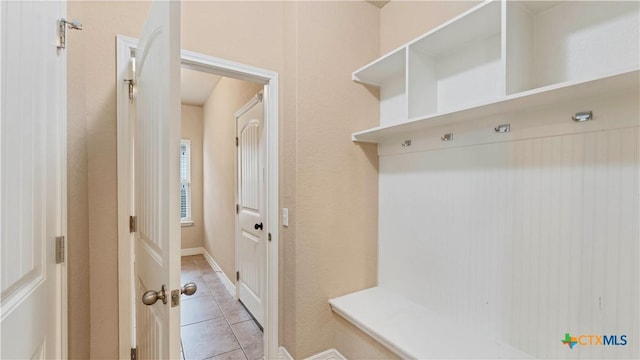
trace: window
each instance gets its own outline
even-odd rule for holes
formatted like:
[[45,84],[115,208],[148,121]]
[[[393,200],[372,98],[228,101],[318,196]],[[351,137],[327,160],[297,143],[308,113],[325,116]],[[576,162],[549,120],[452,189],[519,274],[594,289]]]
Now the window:
[[192,225],[191,210],[191,141],[182,139],[180,145],[180,210],[181,224],[186,225]]

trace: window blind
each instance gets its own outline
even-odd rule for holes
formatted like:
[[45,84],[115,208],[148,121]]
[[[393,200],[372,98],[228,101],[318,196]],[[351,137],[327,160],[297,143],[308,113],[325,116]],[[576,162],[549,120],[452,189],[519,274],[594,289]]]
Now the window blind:
[[189,140],[182,139],[180,146],[180,213],[181,221],[191,221],[191,191],[190,187],[191,169],[191,161],[190,157],[191,153],[191,145]]

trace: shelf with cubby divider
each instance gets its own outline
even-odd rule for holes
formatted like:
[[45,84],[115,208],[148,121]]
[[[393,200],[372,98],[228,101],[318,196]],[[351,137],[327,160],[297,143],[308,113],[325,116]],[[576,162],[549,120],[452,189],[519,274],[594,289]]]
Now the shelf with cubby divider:
[[354,81],[369,85],[380,87],[380,114],[381,118],[407,118],[406,69],[406,49],[402,48],[381,58],[353,73],[352,77]]
[[499,100],[448,112],[434,114],[424,117],[415,118],[400,124],[378,127],[352,134],[352,140],[359,142],[378,143],[393,136],[412,133],[447,124],[457,123],[497,115],[514,114],[532,108],[537,108],[555,103],[619,92],[639,92],[640,71],[634,70],[608,76],[584,81],[574,81],[547,86],[507,96]]
[[404,75],[406,63],[406,52],[404,47],[373,62],[354,72],[352,78],[354,81],[369,85],[378,86],[382,86],[384,82],[390,78],[400,74]]
[[353,73],[353,80],[380,87],[380,127],[353,133],[353,141],[379,142],[388,136],[406,133],[452,122],[469,121],[477,117],[525,110],[530,107],[551,104],[564,98],[573,99],[632,87],[640,65],[640,3],[619,1],[606,2],[556,1],[551,2],[490,0],[482,3]]
[[415,40],[407,45],[408,53],[407,78],[408,118],[439,112],[444,112],[476,103],[496,99],[504,95],[504,74],[501,53],[501,8],[499,0],[484,3],[459,17]]

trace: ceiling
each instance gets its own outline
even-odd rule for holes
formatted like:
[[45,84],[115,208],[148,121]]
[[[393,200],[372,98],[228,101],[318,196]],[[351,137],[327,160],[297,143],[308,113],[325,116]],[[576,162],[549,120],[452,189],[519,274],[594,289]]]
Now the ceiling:
[[181,103],[188,105],[203,106],[206,101],[219,82],[221,78],[220,76],[204,72],[181,68]]

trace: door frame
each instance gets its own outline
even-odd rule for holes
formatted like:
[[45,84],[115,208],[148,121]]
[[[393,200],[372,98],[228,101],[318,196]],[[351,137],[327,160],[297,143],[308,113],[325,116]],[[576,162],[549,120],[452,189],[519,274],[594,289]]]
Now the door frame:
[[[279,76],[277,72],[259,68],[186,50],[181,50],[181,65],[186,68],[241,80],[255,82],[263,84],[264,118],[266,149],[265,167],[266,177],[265,232],[272,236],[266,247],[266,274],[264,334],[264,350],[265,358],[277,358],[279,341],[279,313],[278,308],[279,270],[279,217]],[[119,357],[127,360],[130,356],[131,348],[136,346],[135,334],[133,264],[133,243],[129,228],[129,215],[133,214],[131,144],[132,140],[131,115],[134,110],[128,97],[129,89],[127,80],[131,79],[129,64],[138,39],[117,34],[116,40],[117,62],[117,154],[118,220],[119,338]]]

